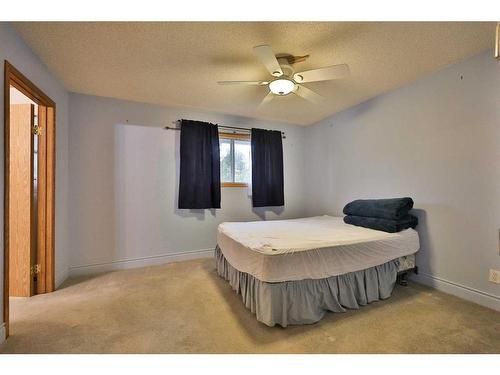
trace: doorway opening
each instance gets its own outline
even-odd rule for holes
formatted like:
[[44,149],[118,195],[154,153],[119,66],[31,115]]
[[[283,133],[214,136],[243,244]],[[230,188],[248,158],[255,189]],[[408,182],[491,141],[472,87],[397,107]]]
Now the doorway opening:
[[4,319],[7,337],[9,333],[9,298],[24,297],[55,291],[54,238],[55,178],[55,103],[7,61],[5,61],[4,74],[4,125],[5,132],[4,153],[4,302]]

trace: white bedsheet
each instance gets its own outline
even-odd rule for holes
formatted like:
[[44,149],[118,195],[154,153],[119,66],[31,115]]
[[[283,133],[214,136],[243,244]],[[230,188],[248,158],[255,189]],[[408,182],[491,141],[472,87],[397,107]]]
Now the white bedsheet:
[[318,279],[347,273],[372,267],[400,257],[415,253],[419,248],[419,240],[417,232],[411,228],[398,233],[389,233],[345,224],[342,217],[325,216],[286,220],[246,222],[227,222],[219,225],[217,237],[218,244],[229,263],[239,271],[248,273],[262,281],[273,282],[308,279]]

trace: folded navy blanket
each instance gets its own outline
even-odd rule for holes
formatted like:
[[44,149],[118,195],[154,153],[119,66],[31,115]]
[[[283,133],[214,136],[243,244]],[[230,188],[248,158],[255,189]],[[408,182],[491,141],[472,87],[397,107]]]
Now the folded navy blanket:
[[393,233],[401,231],[405,229],[411,228],[415,228],[418,223],[418,218],[412,215],[408,214],[404,218],[397,220],[379,218],[356,216],[349,215],[344,217],[344,221],[345,223],[377,230]]
[[403,218],[408,215],[409,210],[413,207],[413,202],[412,198],[407,197],[403,198],[383,199],[362,199],[353,201],[349,203],[344,207],[343,212],[344,214],[349,215],[397,220]]

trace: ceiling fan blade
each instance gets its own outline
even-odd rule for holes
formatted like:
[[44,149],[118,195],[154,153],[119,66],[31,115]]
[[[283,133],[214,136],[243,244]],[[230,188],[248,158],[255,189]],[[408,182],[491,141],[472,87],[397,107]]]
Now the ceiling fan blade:
[[349,68],[347,64],[341,64],[306,71],[295,73],[293,79],[298,83],[302,83],[320,81],[330,80],[342,78],[349,75]]
[[324,97],[320,95],[306,87],[302,85],[297,85],[297,88],[293,93],[313,103],[318,104],[322,103],[324,101]]
[[275,55],[273,51],[270,46],[266,45],[260,45],[262,46],[257,46],[253,48],[254,52],[265,66],[270,73],[272,75],[276,77],[282,76],[283,72]]
[[274,95],[272,92],[269,92],[264,98],[261,102],[258,107],[259,109],[266,105],[267,104],[273,99]]
[[252,85],[263,86],[268,84],[270,82],[264,81],[218,81],[217,83],[221,85],[231,85],[235,84],[246,85]]

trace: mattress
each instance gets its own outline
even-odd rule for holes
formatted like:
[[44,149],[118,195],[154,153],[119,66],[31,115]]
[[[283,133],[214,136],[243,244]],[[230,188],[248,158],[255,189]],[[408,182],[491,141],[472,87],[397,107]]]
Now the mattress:
[[244,222],[226,222],[218,225],[217,242],[224,256],[231,265],[238,270],[249,274],[262,281],[271,282],[324,278],[361,270],[380,265],[394,259],[414,254],[419,248],[418,234],[413,228],[396,233],[389,233],[351,225],[344,223],[342,217],[324,216],[287,220]]

